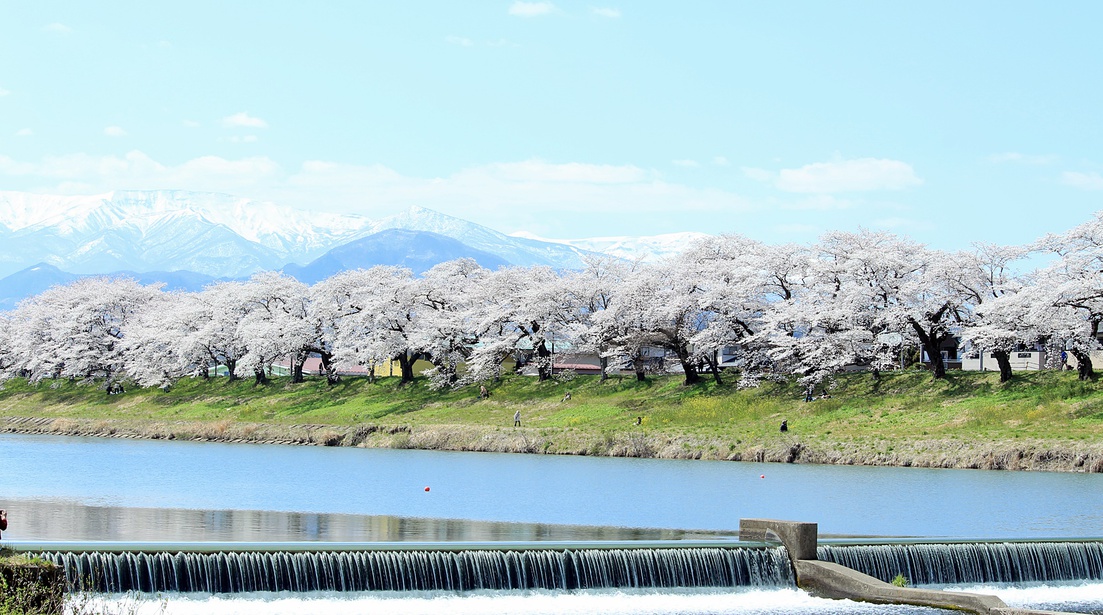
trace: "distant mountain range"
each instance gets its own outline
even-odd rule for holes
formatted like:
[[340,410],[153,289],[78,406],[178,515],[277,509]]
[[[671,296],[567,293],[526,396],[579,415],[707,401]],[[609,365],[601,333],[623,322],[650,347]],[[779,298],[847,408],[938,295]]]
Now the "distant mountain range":
[[369,268],[376,265],[395,265],[409,268],[416,273],[422,273],[439,263],[460,258],[471,258],[485,267],[494,269],[511,264],[495,254],[474,249],[454,239],[435,233],[397,228],[392,228],[335,248],[306,266],[288,265],[282,269],[285,273],[307,284],[313,284],[344,270],[360,268]]
[[586,254],[603,253],[623,258],[659,258],[680,251],[687,242],[703,234],[686,233],[637,238],[623,237],[551,241],[527,234],[507,235],[464,220],[419,207],[379,220],[353,215],[301,211],[272,203],[221,194],[180,191],[119,191],[93,196],[62,196],[0,191],[0,277],[0,310],[11,308],[18,300],[85,275],[125,275],[144,283],[163,282],[167,289],[197,290],[218,279],[240,279],[262,270],[281,270],[309,284],[343,270],[382,264],[407,266],[419,274],[440,262],[470,256],[485,267],[546,265],[559,269],[581,269]]

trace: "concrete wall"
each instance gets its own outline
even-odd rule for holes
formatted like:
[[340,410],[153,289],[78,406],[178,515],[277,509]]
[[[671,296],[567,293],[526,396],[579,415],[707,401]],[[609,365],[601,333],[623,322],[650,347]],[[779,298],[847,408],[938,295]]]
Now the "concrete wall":
[[[1010,352],[1010,363],[1013,371],[1034,371],[1044,369],[1046,362],[1046,353],[1041,351]],[[971,354],[966,354],[962,359],[962,370],[977,371],[998,371],[999,367],[995,358],[990,351],[982,354],[978,352],[975,357]]]
[[818,561],[816,551],[818,544],[818,525],[813,523],[765,519],[740,519],[740,540],[761,542],[780,541],[786,548],[799,587],[817,596],[832,599],[846,599],[881,604],[901,604],[942,608],[976,613],[980,615],[1046,615],[1054,612],[1010,608],[997,596],[896,586],[835,563]]

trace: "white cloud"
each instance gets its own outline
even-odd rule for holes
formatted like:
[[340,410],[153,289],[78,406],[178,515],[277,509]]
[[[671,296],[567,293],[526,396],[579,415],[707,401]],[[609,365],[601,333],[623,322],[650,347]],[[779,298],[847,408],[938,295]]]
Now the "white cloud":
[[268,123],[263,119],[251,116],[245,112],[240,112],[223,118],[222,123],[224,127],[236,128],[240,127],[255,128],[268,128]]
[[0,97],[4,97],[7,96],[11,93],[10,90],[0,88]]
[[33,132],[31,128],[24,128],[14,132],[15,136],[20,137],[25,137],[32,136]]
[[700,166],[698,162],[694,160],[690,159],[678,159],[671,161],[675,166],[686,167],[691,168]]
[[185,127],[192,128],[197,128],[201,126],[201,122],[186,119],[182,122]]
[[1061,174],[1060,178],[1060,182],[1065,185],[1089,191],[1103,190],[1103,176],[1096,172],[1084,172],[1066,171]]
[[837,211],[847,209],[851,209],[855,204],[854,202],[846,199],[842,199],[828,194],[816,194],[780,205],[782,209],[796,211]]
[[718,166],[722,166],[724,167],[729,166],[730,162],[726,157],[722,156],[715,156],[712,161],[714,165]]
[[641,169],[632,165],[599,165],[580,163],[553,164],[535,159],[516,163],[497,163],[480,167],[501,181],[518,182],[580,183],[601,184],[615,184],[639,182],[648,178],[648,174]]
[[154,160],[141,151],[132,151],[123,156],[96,156],[85,154],[74,154],[44,157],[39,163],[26,163],[0,157],[0,175],[30,178],[46,184],[36,190],[60,193],[89,193],[113,190],[123,187],[135,189],[163,189],[168,188],[248,194],[263,186],[271,185],[280,174],[279,165],[265,157],[230,160],[215,156],[205,156],[193,159],[176,166],[166,165]]
[[1032,165],[1044,165],[1051,164],[1057,161],[1058,157],[1054,155],[1033,155],[1016,152],[1003,152],[989,156],[989,161],[995,163],[1014,163]]
[[104,128],[103,133],[105,136],[114,137],[119,137],[126,136],[127,132],[122,128],[118,126],[108,126]]
[[898,190],[920,185],[922,181],[908,164],[900,161],[885,159],[863,158],[809,164],[796,169],[782,169],[776,173],[760,169],[747,168],[743,169],[745,176],[761,181],[772,181],[777,188],[786,192],[809,193],[826,193],[886,190]]
[[598,7],[593,7],[592,10],[593,14],[603,17],[610,18],[620,18],[621,14],[620,10],[614,8]]
[[18,183],[36,192],[89,194],[119,189],[173,189],[220,192],[267,200],[315,211],[324,202],[326,211],[353,212],[378,218],[413,205],[421,205],[497,228],[524,227],[532,220],[568,225],[570,218],[592,216],[596,211],[605,216],[705,212],[733,213],[754,210],[753,206],[739,196],[723,190],[691,187],[662,181],[656,173],[630,165],[608,165],[581,163],[554,163],[536,160],[473,166],[442,177],[412,177],[381,165],[355,165],[323,161],[308,161],[294,169],[287,169],[265,156],[230,159],[209,155],[174,165],[158,162],[139,150],[121,156],[65,155],[30,163],[0,157],[0,183]]
[[60,23],[56,22],[47,25],[43,27],[44,31],[62,35],[67,35],[74,31],[70,27]]
[[517,0],[509,7],[508,14],[521,17],[534,17],[548,15],[555,11],[555,5],[549,2],[528,2]]
[[471,39],[454,35],[450,35],[445,38],[446,42],[450,44],[466,47],[470,47],[474,45],[473,41]]

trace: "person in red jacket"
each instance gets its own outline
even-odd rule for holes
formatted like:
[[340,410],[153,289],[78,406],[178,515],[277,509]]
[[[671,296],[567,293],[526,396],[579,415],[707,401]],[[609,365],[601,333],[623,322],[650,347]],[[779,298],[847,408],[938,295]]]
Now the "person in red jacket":
[[0,508],[0,532],[7,529],[7,519],[6,510]]

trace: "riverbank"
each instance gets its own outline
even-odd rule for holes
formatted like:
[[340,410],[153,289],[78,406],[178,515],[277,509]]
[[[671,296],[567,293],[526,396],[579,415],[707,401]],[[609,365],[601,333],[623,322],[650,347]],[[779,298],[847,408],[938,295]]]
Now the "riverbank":
[[[490,399],[480,399],[478,387],[435,392],[421,382],[401,387],[395,379],[348,379],[332,387],[317,379],[296,385],[281,379],[265,386],[222,379],[182,381],[170,391],[128,388],[124,394],[107,395],[101,387],[88,383],[7,381],[0,392],[0,432],[183,440],[694,459],[1081,472],[1103,472],[1103,386],[1077,381],[1073,373],[1039,372],[1018,375],[1011,383],[999,384],[997,374],[959,372],[938,383],[922,372],[888,372],[876,380],[869,374],[841,375],[828,390],[831,396],[806,403],[797,384],[769,382],[755,389],[740,389],[733,383],[682,386],[678,377],[660,377],[641,384],[630,377],[602,382],[582,375],[568,381],[537,382],[534,378],[511,376],[490,387]],[[520,411],[522,427],[513,427],[513,416]],[[777,428],[783,419],[791,427],[786,434]]]
[[59,615],[63,612],[66,589],[63,569],[55,564],[42,559],[15,552],[5,548],[0,550],[0,613],[14,615]]

